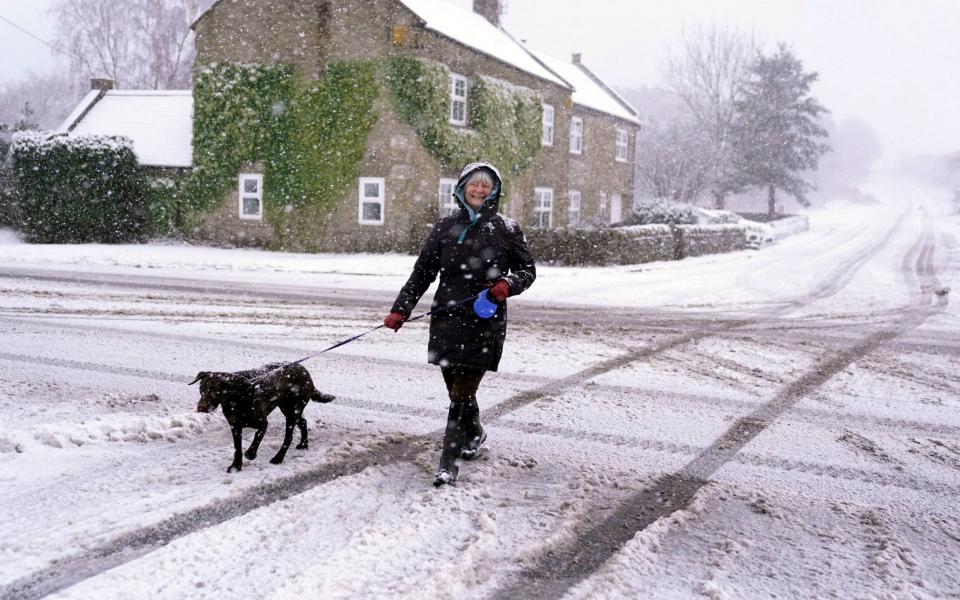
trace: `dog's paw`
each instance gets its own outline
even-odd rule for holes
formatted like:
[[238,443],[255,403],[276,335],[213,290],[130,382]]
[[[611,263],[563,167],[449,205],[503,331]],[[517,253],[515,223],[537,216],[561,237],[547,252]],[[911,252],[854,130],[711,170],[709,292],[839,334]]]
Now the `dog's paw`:
[[306,442],[301,442],[294,448],[299,449],[307,449],[308,447],[308,443]]
[[242,469],[242,464],[232,464],[227,468],[227,473],[230,473],[234,470],[241,471]]
[[257,456],[257,452],[249,450],[247,450],[244,454],[245,457],[249,460],[255,460]]
[[284,456],[274,456],[270,461],[271,464],[277,465],[281,464],[284,460]]

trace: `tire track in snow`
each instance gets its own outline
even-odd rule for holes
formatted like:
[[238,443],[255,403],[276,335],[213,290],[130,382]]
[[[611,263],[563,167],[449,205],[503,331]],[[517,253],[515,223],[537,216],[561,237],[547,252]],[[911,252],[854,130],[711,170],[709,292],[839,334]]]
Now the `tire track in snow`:
[[558,597],[598,570],[639,532],[660,519],[688,506],[696,494],[722,466],[734,460],[744,447],[812,391],[818,388],[852,363],[906,332],[917,328],[929,317],[941,310],[947,302],[943,296],[934,303],[931,289],[938,285],[932,264],[933,244],[931,233],[925,232],[904,257],[903,266],[911,292],[912,304],[895,326],[863,338],[851,347],[827,357],[811,370],[787,386],[771,400],[735,422],[706,449],[702,451],[677,472],[665,474],[621,504],[599,522],[586,523],[587,531],[562,547],[552,548],[538,558],[533,566],[524,570],[510,583],[498,589],[492,597],[498,600],[525,598]]
[[87,371],[98,373],[118,375],[141,378],[171,383],[187,383],[189,378],[179,375],[143,369],[101,364],[84,361],[0,352],[0,360],[29,364],[48,366]]

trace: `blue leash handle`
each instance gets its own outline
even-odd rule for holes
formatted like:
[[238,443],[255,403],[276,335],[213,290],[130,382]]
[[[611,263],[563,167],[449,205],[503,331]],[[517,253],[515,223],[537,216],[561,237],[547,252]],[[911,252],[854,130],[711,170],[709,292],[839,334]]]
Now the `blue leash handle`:
[[[298,360],[284,364],[261,375],[250,380],[250,383],[254,384],[274,373],[278,372],[291,366],[299,364],[309,359],[352,342],[368,334],[386,326],[382,324],[356,335],[338,342],[331,346],[325,349],[306,356]],[[483,292],[480,293],[431,310],[406,320],[405,322],[412,322],[426,317],[438,312],[446,311],[469,302],[477,299]]]

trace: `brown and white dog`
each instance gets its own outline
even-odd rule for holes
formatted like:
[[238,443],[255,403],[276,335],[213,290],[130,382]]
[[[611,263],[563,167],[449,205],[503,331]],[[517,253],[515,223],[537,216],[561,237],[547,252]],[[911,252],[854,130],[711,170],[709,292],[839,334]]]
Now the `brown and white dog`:
[[[291,443],[294,426],[298,427],[301,435],[296,449],[304,449],[308,447],[306,420],[301,415],[310,400],[324,403],[332,401],[334,396],[317,392],[309,372],[302,365],[294,364],[284,367],[283,363],[275,363],[251,370],[235,372],[200,372],[190,385],[200,382],[200,400],[197,406],[197,412],[210,413],[220,406],[231,429],[234,445],[234,459],[227,472],[242,469],[242,457],[252,460],[256,458],[259,446],[267,428],[267,417],[274,408],[279,407],[286,420],[283,444],[275,456],[269,461],[273,464],[281,464]],[[244,427],[257,429],[249,449],[242,454],[242,431]],[[268,373],[265,377],[252,384],[253,380]]]

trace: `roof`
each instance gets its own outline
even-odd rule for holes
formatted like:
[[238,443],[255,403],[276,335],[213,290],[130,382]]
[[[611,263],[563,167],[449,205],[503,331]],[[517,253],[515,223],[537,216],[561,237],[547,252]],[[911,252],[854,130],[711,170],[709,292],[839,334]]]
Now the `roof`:
[[471,10],[446,0],[398,0],[422,21],[425,27],[502,62],[535,76],[566,88],[571,86],[532,57],[521,44],[503,30],[495,26],[480,15]]
[[641,125],[638,112],[625,100],[604,84],[591,72],[582,65],[577,63],[569,63],[556,59],[541,52],[532,50],[527,46],[528,51],[546,66],[572,85],[574,89],[572,100],[575,105],[579,105],[625,120],[637,125]]
[[192,123],[193,99],[191,90],[111,90],[102,94],[98,91],[90,91],[59,129],[73,136],[86,134],[126,136],[132,140],[135,153],[141,166],[170,167],[192,167]]

